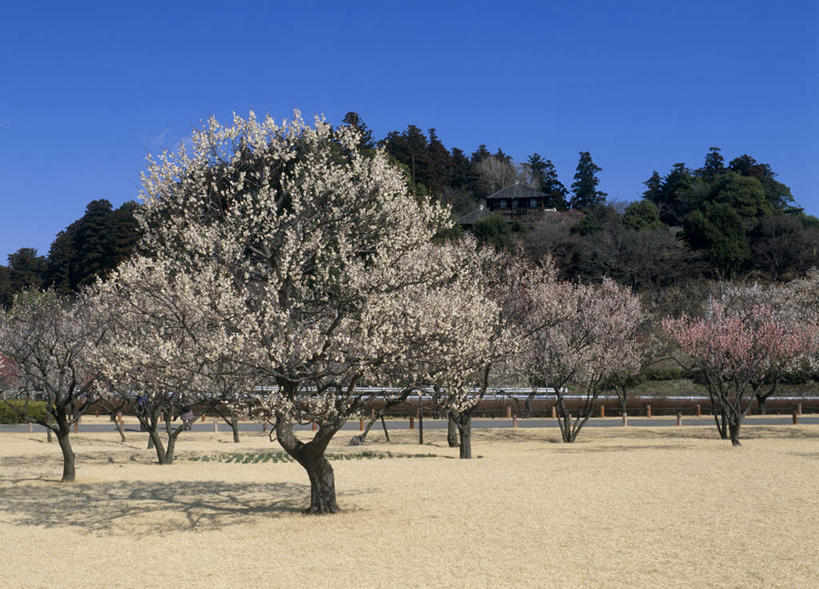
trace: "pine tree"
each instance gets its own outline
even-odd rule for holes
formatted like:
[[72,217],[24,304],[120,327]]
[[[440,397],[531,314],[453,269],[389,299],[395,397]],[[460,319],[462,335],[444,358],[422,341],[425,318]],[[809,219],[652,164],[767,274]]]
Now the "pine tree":
[[573,194],[571,201],[571,209],[587,209],[605,203],[607,194],[597,189],[599,182],[596,174],[603,170],[593,162],[590,154],[587,150],[586,152],[580,152],[580,156],[574,177],[574,181],[571,186]]

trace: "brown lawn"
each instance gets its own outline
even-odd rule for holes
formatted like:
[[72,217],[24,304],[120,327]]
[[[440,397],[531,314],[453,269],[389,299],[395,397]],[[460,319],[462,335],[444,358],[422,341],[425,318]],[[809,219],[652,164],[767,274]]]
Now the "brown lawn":
[[[44,434],[0,434],[0,587],[139,587],[159,585],[197,587],[571,587],[819,587],[819,426],[747,427],[741,449],[716,439],[716,428],[586,429],[574,445],[560,444],[556,430],[475,430],[474,453],[482,458],[462,462],[446,445],[443,430],[427,430],[425,446],[414,445],[411,431],[396,432],[390,445],[374,430],[367,452],[434,453],[435,457],[333,461],[341,514],[327,517],[302,516],[309,490],[304,470],[292,463],[237,464],[193,461],[189,458],[223,452],[279,450],[260,432],[248,435],[236,446],[223,433],[184,433],[179,440],[177,465],[159,467],[142,434],[130,433],[128,443],[120,445],[115,434],[78,434],[73,437],[78,457],[77,484],[57,484],[61,469],[58,445],[45,443]],[[363,449],[344,446],[350,434],[343,431],[330,451],[359,453]]]

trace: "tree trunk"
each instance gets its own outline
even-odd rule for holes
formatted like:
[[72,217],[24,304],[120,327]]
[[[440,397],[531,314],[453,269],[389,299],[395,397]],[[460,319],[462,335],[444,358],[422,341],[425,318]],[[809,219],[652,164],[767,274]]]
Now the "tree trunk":
[[557,417],[562,440],[565,443],[570,443],[574,441],[574,437],[572,434],[572,417],[565,404],[562,394],[559,394],[557,398],[556,408],[557,412]]
[[627,415],[627,390],[623,387],[620,394],[618,394],[618,398],[620,406],[621,415]]
[[[383,415],[380,411],[370,418],[363,432],[359,434],[352,437],[348,444],[354,446],[362,445],[364,444],[369,433],[374,424],[377,422],[380,415],[383,421]],[[388,436],[386,441],[389,441]]]
[[448,418],[447,440],[449,448],[459,447],[459,440],[458,427],[456,422],[451,411],[447,410]]
[[119,434],[121,439],[121,443],[125,443],[126,442],[126,438],[123,425],[117,420],[115,415],[114,420],[114,421],[116,429]]
[[149,429],[149,446],[153,445],[157,455],[158,463],[161,465],[167,464],[166,459],[166,455],[163,443],[155,426]]
[[233,443],[240,443],[239,430],[239,422],[237,416],[233,415],[229,423],[231,427],[233,435]]
[[459,453],[459,458],[464,459],[472,459],[471,440],[471,410],[458,414],[456,420],[460,436]]
[[729,439],[728,418],[724,411],[722,411],[720,419],[720,423],[718,426],[720,433],[721,439]]
[[173,464],[176,438],[176,435],[169,433],[168,436],[168,442],[165,451],[165,460],[164,464]]
[[306,443],[300,441],[295,436],[290,419],[283,415],[277,415],[276,422],[276,431],[277,439],[284,450],[306,469],[309,478],[311,487],[310,507],[304,513],[316,515],[336,513],[340,510],[336,501],[334,482],[334,473],[331,465],[324,455],[327,446],[336,432],[342,427],[344,420],[333,423],[322,423],[312,440]]
[[75,481],[76,472],[75,471],[75,455],[70,444],[69,435],[69,427],[67,423],[60,422],[57,437],[63,456],[63,472],[61,482],[71,482]]
[[736,447],[741,445],[739,439],[740,430],[741,426],[741,415],[732,415],[728,422],[728,425],[730,433],[730,438],[732,446]]
[[758,413],[761,415],[765,415],[767,411],[766,408],[766,397],[761,395],[757,395],[758,409]]

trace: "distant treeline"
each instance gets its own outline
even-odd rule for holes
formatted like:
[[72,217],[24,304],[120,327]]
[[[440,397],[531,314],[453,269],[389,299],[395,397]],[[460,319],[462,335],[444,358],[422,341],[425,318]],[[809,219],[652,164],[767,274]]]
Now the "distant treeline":
[[[548,206],[558,211],[511,221],[495,215],[480,220],[472,229],[479,240],[499,248],[519,247],[535,260],[550,252],[567,278],[597,281],[606,275],[639,290],[679,286],[705,278],[725,279],[747,276],[766,281],[788,280],[819,264],[819,220],[796,206],[789,187],[778,181],[771,166],[743,153],[726,163],[719,148],[710,147],[699,169],[678,162],[664,176],[655,170],[646,181],[642,200],[628,204],[614,199],[599,189],[598,168],[589,152],[581,152],[569,189],[560,179],[553,162],[536,152],[522,162],[516,162],[499,147],[494,152],[482,144],[471,155],[456,147],[446,148],[433,127],[425,133],[414,124],[376,140],[358,113],[349,112],[342,122],[360,130],[360,146],[366,150],[381,146],[405,172],[409,188],[420,198],[432,198],[452,206],[454,219],[477,208],[487,195],[518,181],[548,194]],[[25,288],[52,288],[67,294],[107,273],[136,249],[140,232],[133,213],[139,205],[130,201],[115,210],[107,199],[89,202],[84,215],[57,235],[46,257],[27,247],[8,256],[8,266],[0,266],[0,304],[8,307],[14,294]]]

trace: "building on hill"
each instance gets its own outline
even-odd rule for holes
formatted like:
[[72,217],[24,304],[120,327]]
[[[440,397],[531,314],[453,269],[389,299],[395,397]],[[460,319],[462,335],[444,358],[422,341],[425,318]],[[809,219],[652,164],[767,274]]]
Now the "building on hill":
[[499,214],[508,218],[544,212],[556,212],[556,208],[546,208],[548,196],[538,190],[522,184],[514,184],[494,193],[486,198],[486,205],[482,205],[477,209],[457,219],[456,222],[466,230],[470,230],[475,223],[493,214]]
[[486,205],[488,209],[494,213],[510,216],[519,215],[524,215],[537,210],[542,210],[546,209],[548,197],[547,195],[535,189],[523,184],[513,184],[494,193],[486,198]]

